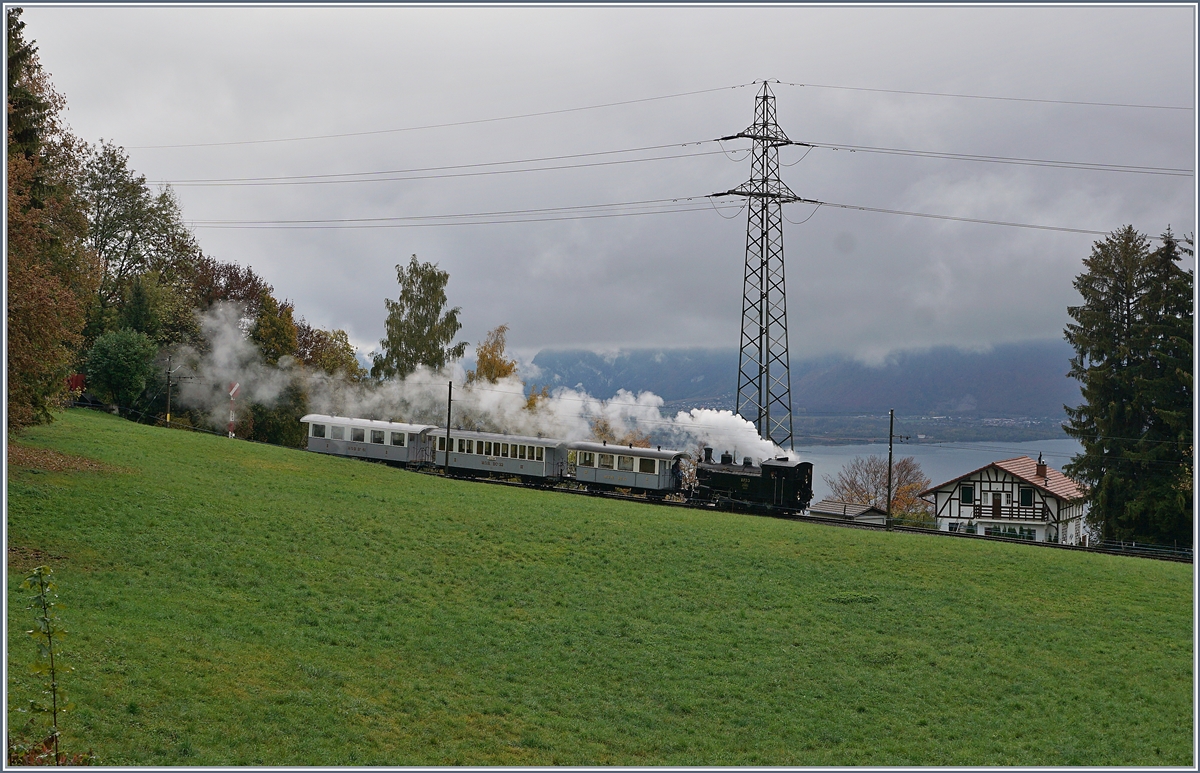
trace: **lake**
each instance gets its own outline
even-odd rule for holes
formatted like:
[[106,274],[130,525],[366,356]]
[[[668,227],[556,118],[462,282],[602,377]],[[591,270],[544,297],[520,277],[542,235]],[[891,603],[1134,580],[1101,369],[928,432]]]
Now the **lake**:
[[[1075,455],[1082,451],[1081,443],[1071,438],[1020,442],[895,443],[893,457],[895,461],[907,456],[915,457],[925,474],[937,485],[983,467],[992,462],[1024,455],[1036,459],[1040,452],[1051,467],[1060,470]],[[823,476],[835,476],[847,462],[857,456],[882,455],[885,459],[889,450],[886,444],[875,443],[841,446],[797,446],[795,450],[801,459],[814,463],[814,502],[832,495]]]

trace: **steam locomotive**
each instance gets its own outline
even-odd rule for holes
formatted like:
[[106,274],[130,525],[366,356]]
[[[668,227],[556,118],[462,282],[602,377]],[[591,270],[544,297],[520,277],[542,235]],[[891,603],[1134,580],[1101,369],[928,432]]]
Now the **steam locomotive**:
[[429,467],[444,468],[450,476],[469,478],[514,478],[531,485],[550,487],[568,482],[596,492],[622,490],[660,500],[670,495],[706,503],[766,507],[789,511],[803,511],[812,499],[812,464],[783,457],[762,460],[757,466],[749,456],[738,466],[729,452],[723,453],[719,463],[712,460],[712,448],[704,448],[704,458],[695,464],[696,485],[685,487],[683,471],[684,452],[661,448],[640,448],[590,441],[566,441],[543,437],[521,436],[309,413],[300,420],[308,425],[308,451],[366,459],[414,469]]

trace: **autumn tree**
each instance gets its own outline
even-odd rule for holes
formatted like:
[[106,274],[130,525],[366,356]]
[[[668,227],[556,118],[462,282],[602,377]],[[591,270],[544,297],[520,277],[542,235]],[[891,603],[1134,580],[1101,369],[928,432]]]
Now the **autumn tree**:
[[350,342],[346,331],[339,329],[329,331],[314,327],[301,318],[296,324],[297,338],[296,357],[304,365],[331,375],[340,375],[352,382],[358,382],[367,377],[368,371],[359,364],[355,348]]
[[1079,440],[1084,450],[1065,467],[1065,472],[1087,488],[1090,523],[1102,538],[1192,545],[1193,471],[1193,271],[1180,265],[1184,255],[1193,255],[1191,239],[1180,242],[1169,229],[1162,236],[1162,247],[1152,250],[1146,237],[1128,225],[1095,244],[1074,284],[1084,302],[1067,310],[1072,319],[1064,334],[1076,351],[1068,375],[1080,381],[1083,404],[1067,408],[1068,422],[1063,429]]
[[460,307],[445,309],[447,301],[445,290],[449,277],[448,273],[438,269],[436,264],[419,262],[415,253],[407,265],[396,264],[400,294],[398,300],[384,299],[388,314],[385,323],[385,337],[380,340],[381,352],[374,355],[370,376],[381,379],[402,379],[422,365],[435,369],[443,368],[449,361],[462,358],[467,342],[451,343],[461,327],[458,318]]
[[592,436],[596,441],[609,443],[622,446],[631,446],[637,448],[651,448],[651,438],[649,434],[639,432],[636,428],[619,431],[604,417],[596,417],[591,424]]
[[294,357],[297,350],[297,326],[293,317],[293,304],[286,301],[280,303],[269,293],[264,291],[260,300],[259,310],[248,338],[259,347],[266,362],[273,365],[278,363],[281,357],[287,356]]
[[[888,466],[887,457],[872,455],[864,457],[860,456],[851,459],[835,476],[823,475],[825,483],[830,487],[833,498],[838,501],[870,505],[887,512]],[[914,521],[926,525],[929,518],[929,503],[919,497],[919,493],[930,486],[931,481],[922,471],[920,465],[914,457],[908,456],[895,461],[892,466],[892,490],[891,511],[893,518],[903,521]]]
[[85,243],[87,224],[76,184],[84,145],[66,130],[60,119],[66,101],[55,91],[40,64],[34,42],[25,40],[20,7],[6,10],[7,95],[7,156],[6,179],[7,211],[7,392],[9,430],[51,419],[50,411],[67,398],[66,377],[70,374],[80,345],[86,302],[98,284],[97,266]]
[[505,351],[508,326],[503,324],[492,330],[485,336],[485,340],[476,346],[476,368],[466,371],[466,383],[470,384],[480,381],[494,384],[501,379],[513,375],[517,369],[517,361],[507,359]]
[[[185,297],[189,295],[187,282],[195,273],[194,263],[201,253],[185,223],[174,192],[168,186],[154,193],[143,176],[130,169],[126,152],[114,143],[101,141],[90,153],[84,166],[82,193],[86,202],[88,224],[87,245],[100,261],[102,282],[90,308],[86,334],[89,339],[120,325],[119,317],[144,276],[151,276],[163,299],[169,294]],[[174,310],[181,302],[168,300],[165,306]]]

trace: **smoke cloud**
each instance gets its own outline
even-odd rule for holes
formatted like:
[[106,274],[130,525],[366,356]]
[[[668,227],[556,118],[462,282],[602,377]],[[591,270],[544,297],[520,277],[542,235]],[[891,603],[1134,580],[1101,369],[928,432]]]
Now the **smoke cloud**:
[[440,371],[422,367],[402,380],[356,383],[342,376],[306,369],[285,356],[277,366],[267,364],[242,328],[243,312],[236,304],[218,304],[200,318],[206,344],[205,351],[185,350],[179,354],[192,370],[190,377],[181,380],[180,404],[206,414],[214,427],[224,427],[230,411],[229,387],[238,382],[237,411],[251,402],[272,406],[291,383],[302,386],[311,413],[445,426],[449,383],[454,383],[451,421],[454,427],[575,441],[592,438],[592,424],[603,418],[618,435],[635,431],[650,436],[652,444],[695,454],[701,445],[711,445],[717,455],[725,451],[756,459],[790,456],[789,452],[759,437],[753,424],[730,411],[699,408],[669,416],[662,413],[663,399],[650,392],[633,393],[623,389],[605,400],[571,388],[558,388],[529,408],[524,382],[511,376],[494,383],[465,384],[465,371],[456,363]]

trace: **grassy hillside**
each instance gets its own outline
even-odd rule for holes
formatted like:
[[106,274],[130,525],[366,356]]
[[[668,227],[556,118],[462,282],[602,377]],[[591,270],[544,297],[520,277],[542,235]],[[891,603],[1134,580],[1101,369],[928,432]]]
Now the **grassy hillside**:
[[19,583],[25,569],[48,556],[59,577],[72,673],[63,680],[78,708],[64,720],[65,749],[94,748],[106,764],[376,764],[1187,765],[1192,764],[1192,566],[917,535],[863,532],[753,517],[706,513],[445,480],[360,462],[138,425],[104,415],[73,410],[20,442],[104,463],[24,452],[8,473],[8,726],[19,733],[26,716],[17,712],[38,689],[26,666],[33,655]]

